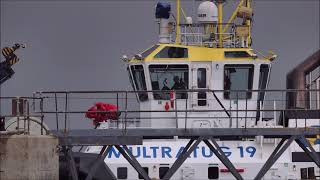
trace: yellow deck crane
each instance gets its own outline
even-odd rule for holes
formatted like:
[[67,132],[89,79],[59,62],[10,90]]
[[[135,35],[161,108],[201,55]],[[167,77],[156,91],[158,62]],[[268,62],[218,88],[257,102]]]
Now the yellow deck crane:
[[25,45],[16,43],[14,46],[10,47],[4,47],[2,50],[2,54],[5,59],[4,61],[0,61],[0,85],[12,77],[15,72],[13,71],[12,66],[18,62],[20,60],[14,52],[18,49],[21,48],[25,48]]

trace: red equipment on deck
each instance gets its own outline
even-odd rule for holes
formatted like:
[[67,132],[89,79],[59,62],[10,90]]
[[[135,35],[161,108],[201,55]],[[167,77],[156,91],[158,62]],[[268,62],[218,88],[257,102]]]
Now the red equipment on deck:
[[118,120],[120,113],[118,113],[118,107],[112,104],[111,104],[99,102],[97,103],[89,109],[85,116],[88,118],[93,119],[93,123],[95,126],[102,122],[107,122],[107,120]]

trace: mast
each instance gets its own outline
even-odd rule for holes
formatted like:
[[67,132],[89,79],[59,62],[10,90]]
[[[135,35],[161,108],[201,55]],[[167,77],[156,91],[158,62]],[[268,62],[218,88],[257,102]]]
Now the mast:
[[219,41],[219,47],[223,47],[223,36],[222,32],[223,32],[222,26],[223,18],[223,1],[225,0],[217,0],[218,10],[218,25]]
[[[247,41],[248,47],[251,47],[251,19],[247,19],[246,22],[247,27],[248,25],[248,34]],[[251,0],[246,0],[246,6],[247,8],[251,8]]]
[[176,44],[180,44],[180,36],[181,32],[180,25],[180,0],[177,0],[176,3],[176,10],[177,14],[176,21],[177,25],[176,23],[176,41],[175,39]]

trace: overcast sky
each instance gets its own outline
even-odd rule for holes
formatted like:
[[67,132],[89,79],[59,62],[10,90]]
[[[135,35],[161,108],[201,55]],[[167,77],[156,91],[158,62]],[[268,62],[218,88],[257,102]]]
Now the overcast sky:
[[[17,42],[26,43],[28,47],[19,51],[21,61],[14,66],[15,75],[1,87],[1,96],[31,96],[33,91],[46,90],[117,90],[130,89],[125,66],[119,59],[123,54],[132,55],[144,49],[157,42],[157,27],[154,16],[154,7],[157,0],[113,0],[79,1],[73,0],[56,2],[47,0],[41,1],[31,1],[1,0],[1,47],[9,46]],[[319,0],[257,0],[254,4],[253,47],[257,50],[264,52],[272,50],[278,55],[278,59],[273,63],[273,67],[270,84],[270,89],[281,89],[285,88],[286,73],[313,53],[319,49]],[[197,7],[192,8],[193,0],[184,0],[182,4],[190,17]],[[228,18],[235,5],[235,0],[227,2],[224,19]]]

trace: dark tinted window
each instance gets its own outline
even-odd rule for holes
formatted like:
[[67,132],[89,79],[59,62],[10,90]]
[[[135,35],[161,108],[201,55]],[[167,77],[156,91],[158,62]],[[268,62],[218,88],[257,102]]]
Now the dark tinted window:
[[[156,100],[162,99],[166,100],[170,99],[169,90],[175,90],[179,91],[183,90],[188,89],[188,65],[150,65],[149,67],[152,90],[160,90],[165,92],[161,93],[163,92],[154,92],[154,99],[158,99]],[[187,93],[183,92],[177,92],[176,94],[176,98],[179,99],[186,99],[187,97]]]
[[131,73],[129,67],[127,67],[127,71],[129,76],[129,80],[133,90],[135,89],[134,82],[133,84],[133,79],[131,75]]
[[207,104],[206,97],[207,99],[206,92],[199,92],[198,95],[198,106],[206,106]]
[[[199,89],[203,88],[203,89],[207,88],[207,81],[206,72],[206,68],[199,68],[197,71],[197,85]],[[198,95],[198,106],[206,106],[207,104],[206,98],[207,98],[205,90],[204,92],[199,92]]]
[[207,81],[206,80],[206,69],[204,68],[199,68],[197,71],[197,80],[198,88],[206,88]]
[[[144,171],[148,174],[149,174],[148,171],[148,167],[143,167]],[[140,174],[139,175],[139,179],[144,179]]]
[[163,48],[156,56],[155,54],[155,58],[188,58],[188,50],[187,48],[173,47],[167,47]]
[[208,167],[208,179],[218,179],[219,177],[219,168],[217,167]]
[[[313,160],[304,152],[292,152],[292,162],[313,162]],[[316,152],[318,155],[320,158],[320,152]]]
[[228,51],[230,52],[225,52],[225,57],[228,58],[243,58],[252,57],[245,51]]
[[308,179],[308,169],[306,168],[302,168],[300,169],[301,179]]
[[144,59],[149,55],[156,49],[160,46],[159,45],[155,45],[150,48],[146,50],[141,54],[142,58],[143,59]]
[[121,167],[117,168],[117,178],[120,179],[127,179],[127,167]]
[[231,90],[231,92],[225,92],[223,96],[227,99],[250,99],[252,94],[251,92],[247,92],[244,90],[250,90],[252,89],[253,79],[254,66],[252,65],[225,65],[224,70],[224,90]]
[[[260,66],[260,70],[259,85],[259,90],[265,90],[266,88],[267,83],[268,79],[269,69],[269,65],[263,64]],[[258,99],[259,101],[263,101],[264,99],[264,94],[265,94],[264,92],[260,92],[259,95]]]
[[169,167],[160,167],[159,170],[159,178],[162,179],[163,179],[163,178],[169,169]]
[[[131,70],[133,77],[134,82],[136,89],[134,90],[141,91],[145,91],[147,90],[146,85],[144,72],[143,67],[142,65],[133,65],[132,67],[131,65]],[[139,92],[138,94],[140,101],[144,101],[148,99],[148,97],[147,92]]]

